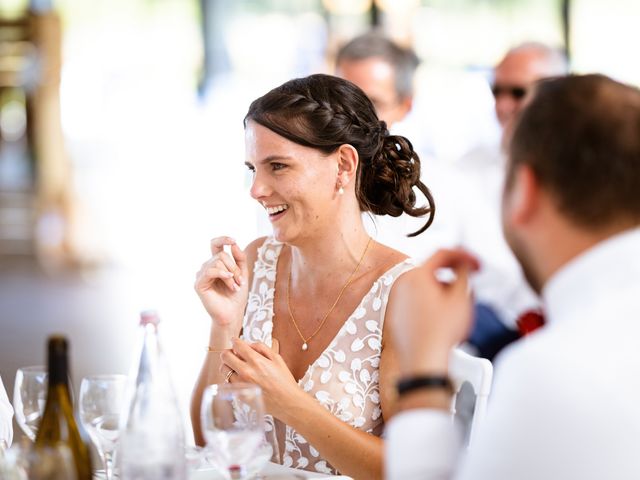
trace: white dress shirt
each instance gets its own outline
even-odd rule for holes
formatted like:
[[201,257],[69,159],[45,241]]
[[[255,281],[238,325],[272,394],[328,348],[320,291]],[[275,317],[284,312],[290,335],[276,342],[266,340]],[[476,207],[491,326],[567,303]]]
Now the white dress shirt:
[[3,443],[7,446],[11,445],[13,434],[12,425],[13,409],[8,399],[1,377],[0,378],[0,447]]
[[450,174],[450,179],[444,200],[450,204],[445,212],[448,217],[443,219],[453,232],[454,246],[460,246],[471,252],[479,259],[481,267],[479,271],[472,279],[473,290],[477,301],[491,306],[506,326],[515,329],[518,317],[525,311],[539,308],[540,300],[531,289],[525,279],[520,266],[507,244],[502,231],[501,212],[501,201],[506,168],[506,158],[497,144],[488,146],[478,147],[456,162]]
[[386,457],[387,478],[391,480],[437,479],[480,480],[574,479],[587,480],[640,478],[640,416],[638,409],[640,384],[640,227],[600,243],[567,264],[550,279],[543,292],[548,322],[545,327],[508,348],[499,358],[488,413],[474,445],[460,462],[456,460],[459,447],[447,413],[427,409],[403,412],[392,419],[387,428]]

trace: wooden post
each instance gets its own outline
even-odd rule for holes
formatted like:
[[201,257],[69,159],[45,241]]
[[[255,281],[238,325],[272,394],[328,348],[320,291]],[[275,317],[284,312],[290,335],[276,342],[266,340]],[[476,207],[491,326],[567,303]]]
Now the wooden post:
[[40,228],[36,240],[36,248],[40,262],[46,267],[57,269],[61,267],[75,266],[78,259],[78,252],[74,241],[75,203],[73,196],[72,168],[65,146],[61,122],[60,99],[60,84],[62,61],[62,34],[60,17],[53,11],[42,13],[29,13],[32,36],[31,40],[36,48],[38,77],[34,87],[28,96],[30,105],[29,110],[33,133],[36,167],[36,196],[37,212],[41,226],[51,225],[56,227],[49,232],[44,228]]

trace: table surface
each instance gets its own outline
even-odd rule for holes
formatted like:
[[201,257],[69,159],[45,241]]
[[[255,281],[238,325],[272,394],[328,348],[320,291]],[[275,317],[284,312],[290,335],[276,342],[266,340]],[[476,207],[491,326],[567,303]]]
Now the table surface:
[[[265,467],[262,472],[260,477],[256,477],[255,480],[297,480],[301,479],[306,480],[352,480],[351,477],[328,475],[287,467],[270,462]],[[224,480],[224,477],[218,473],[216,469],[212,467],[204,467],[192,472],[189,476],[189,480]],[[94,473],[93,480],[105,480],[104,471],[99,471]]]
[[[322,480],[331,479],[352,480],[348,476],[338,476],[326,475],[292,468],[273,463],[269,463],[264,469],[261,475],[260,479],[268,480],[303,479],[315,479]],[[223,480],[222,476],[218,474],[216,470],[212,468],[203,468],[191,473],[190,480]]]

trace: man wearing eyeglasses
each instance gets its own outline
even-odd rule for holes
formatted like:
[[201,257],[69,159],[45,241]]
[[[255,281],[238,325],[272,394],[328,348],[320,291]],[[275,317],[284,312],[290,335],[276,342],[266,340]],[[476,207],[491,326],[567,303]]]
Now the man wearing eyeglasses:
[[12,426],[13,410],[6,393],[1,376],[0,378],[0,453],[11,444],[13,435]]

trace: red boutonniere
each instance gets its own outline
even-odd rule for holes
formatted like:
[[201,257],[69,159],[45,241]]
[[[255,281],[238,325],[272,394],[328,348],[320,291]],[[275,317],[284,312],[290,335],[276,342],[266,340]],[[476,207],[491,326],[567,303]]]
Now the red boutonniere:
[[516,323],[521,336],[527,335],[544,325],[545,322],[544,317],[540,311],[536,310],[529,310],[520,315],[517,320]]

